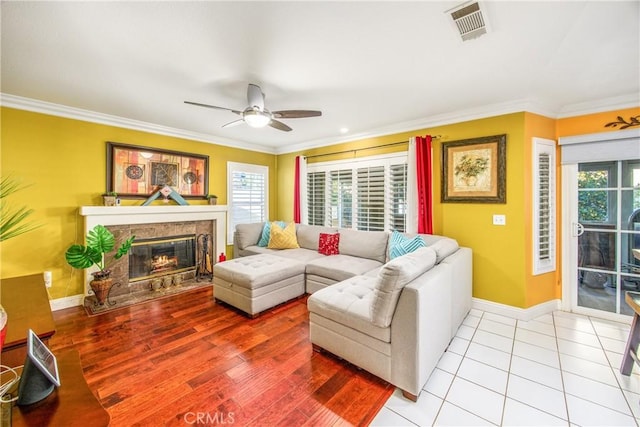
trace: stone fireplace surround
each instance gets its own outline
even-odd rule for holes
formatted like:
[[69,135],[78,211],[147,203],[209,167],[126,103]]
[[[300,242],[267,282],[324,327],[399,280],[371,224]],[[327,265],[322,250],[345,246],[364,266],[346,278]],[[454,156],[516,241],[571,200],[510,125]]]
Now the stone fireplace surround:
[[[141,238],[156,237],[185,234],[193,234],[198,235],[204,233],[212,235],[212,262],[216,261],[218,253],[226,251],[226,223],[227,207],[223,205],[196,205],[178,206],[117,206],[113,207],[91,206],[84,206],[80,208],[80,214],[85,217],[85,235],[94,227],[99,224],[103,225],[113,232],[118,245],[132,233]],[[116,297],[148,290],[149,284],[145,281],[128,284],[128,260],[126,256],[114,263],[112,276],[115,282],[120,282],[120,286],[113,289],[112,296]],[[85,270],[84,281],[86,297],[91,295],[89,283],[92,279],[95,268]],[[200,256],[196,249],[196,263]]]

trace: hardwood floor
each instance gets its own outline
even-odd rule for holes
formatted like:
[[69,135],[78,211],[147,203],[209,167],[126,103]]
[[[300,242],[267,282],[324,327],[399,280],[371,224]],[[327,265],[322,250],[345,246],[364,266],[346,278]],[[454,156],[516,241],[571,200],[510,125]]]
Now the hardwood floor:
[[305,297],[281,306],[255,319],[249,319],[227,306],[214,303],[211,288],[205,288],[88,318],[81,306],[54,312],[57,331],[49,343],[54,353],[67,348],[79,350],[87,383],[110,414],[112,426],[209,425],[229,424],[246,426],[367,425],[392,393],[394,387],[372,375],[330,355],[313,352],[308,333],[308,314]]

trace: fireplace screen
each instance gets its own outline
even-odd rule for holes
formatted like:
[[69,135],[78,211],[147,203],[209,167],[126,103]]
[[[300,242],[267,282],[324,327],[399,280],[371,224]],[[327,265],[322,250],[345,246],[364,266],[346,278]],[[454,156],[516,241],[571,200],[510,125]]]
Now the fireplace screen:
[[129,278],[131,282],[147,279],[153,277],[185,271],[194,270],[196,265],[195,252],[196,235],[182,235],[176,236],[135,240],[129,254]]

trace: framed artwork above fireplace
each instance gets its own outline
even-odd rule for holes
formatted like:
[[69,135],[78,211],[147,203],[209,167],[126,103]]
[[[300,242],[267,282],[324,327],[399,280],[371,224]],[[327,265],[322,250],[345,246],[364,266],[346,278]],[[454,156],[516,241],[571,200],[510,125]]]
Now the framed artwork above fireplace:
[[209,156],[112,142],[107,142],[107,166],[106,193],[116,192],[121,198],[147,198],[157,190],[167,185],[173,188],[184,198],[206,198],[208,194]]

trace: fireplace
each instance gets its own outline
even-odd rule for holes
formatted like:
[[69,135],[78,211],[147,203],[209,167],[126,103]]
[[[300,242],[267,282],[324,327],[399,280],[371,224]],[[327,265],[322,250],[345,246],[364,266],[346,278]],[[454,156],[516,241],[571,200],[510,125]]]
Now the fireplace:
[[[126,206],[116,207],[84,206],[80,208],[80,214],[85,217],[85,234],[97,224],[105,225],[114,235],[117,243],[123,241],[131,235],[135,235],[134,247],[129,254],[112,263],[112,277],[119,286],[114,286],[111,296],[116,298],[143,292],[149,293],[151,282],[159,276],[170,277],[180,276],[183,281],[194,280],[201,250],[197,236],[204,235],[210,236],[210,252],[215,261],[215,255],[225,251],[226,247],[226,205],[212,205],[166,206]],[[145,242],[167,247],[163,249],[151,249],[151,260],[157,255],[155,266],[151,266],[151,261],[141,264],[131,257],[139,251],[150,251],[139,244]],[[85,274],[85,295],[91,296],[89,282],[92,278],[91,273],[94,269],[86,269]],[[176,253],[166,248],[182,246]],[[189,262],[179,260],[182,256],[189,258]],[[176,239],[186,241],[182,244],[171,240]],[[130,270],[132,266],[135,271],[132,278]]]
[[196,270],[196,237],[194,233],[189,235],[171,236],[141,239],[135,240],[129,253],[129,283],[164,275],[192,271]]

